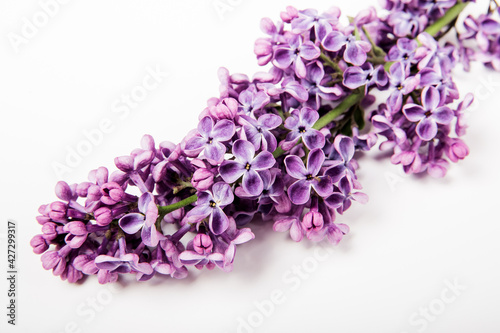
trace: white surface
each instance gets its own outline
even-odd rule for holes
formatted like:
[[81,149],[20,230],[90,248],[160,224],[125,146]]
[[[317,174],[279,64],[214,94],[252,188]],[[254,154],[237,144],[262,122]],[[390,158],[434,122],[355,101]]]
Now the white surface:
[[[40,256],[33,254],[28,241],[41,230],[35,219],[38,205],[56,200],[53,189],[58,177],[51,166],[55,162],[64,163],[69,147],[75,149],[85,138],[83,132],[97,128],[103,119],[109,119],[113,127],[82,161],[61,177],[70,183],[84,181],[89,170],[102,165],[113,168],[113,158],[131,152],[145,133],[152,134],[158,142],[165,140],[177,142],[194,126],[207,99],[218,94],[217,68],[224,65],[232,72],[252,73],[258,70],[253,52],[253,41],[263,35],[259,29],[260,18],[266,16],[277,19],[286,5],[324,10],[334,2],[289,0],[153,1],[68,1],[16,54],[7,36],[11,32],[20,33],[24,18],[31,20],[42,9],[37,1],[1,0],[0,5],[0,107],[2,116],[1,149],[2,154],[0,208],[1,233],[5,234],[8,217],[18,222],[18,326],[6,325],[6,279],[0,283],[1,332],[144,332],[156,330],[166,332],[237,332],[242,319],[257,326],[239,332],[331,332],[354,333],[472,332],[493,333],[500,331],[500,293],[498,191],[500,186],[498,141],[500,76],[475,65],[471,74],[457,72],[455,77],[463,96],[468,91],[479,91],[466,140],[471,150],[470,157],[451,168],[445,179],[407,177],[387,159],[375,159],[377,152],[361,159],[360,178],[371,201],[365,206],[355,205],[338,220],[350,225],[352,232],[327,257],[322,247],[306,241],[296,244],[285,235],[272,232],[271,224],[255,226],[256,240],[239,248],[233,273],[202,271],[185,280],[161,279],[121,286],[100,286],[93,277],[80,286],[63,282],[41,267]],[[147,69],[157,67],[170,74],[139,105],[123,118],[112,110],[123,94],[128,94],[147,77]],[[344,13],[352,15],[362,8],[376,4],[374,0],[338,2]],[[6,242],[1,238],[0,267],[3,275],[6,270]],[[221,18],[213,6],[217,3],[234,4]],[[430,306],[440,314],[424,320],[419,311]],[[455,293],[448,288],[455,281],[466,288]],[[280,303],[270,307],[269,302],[276,297]],[[266,305],[261,311],[256,303]]]

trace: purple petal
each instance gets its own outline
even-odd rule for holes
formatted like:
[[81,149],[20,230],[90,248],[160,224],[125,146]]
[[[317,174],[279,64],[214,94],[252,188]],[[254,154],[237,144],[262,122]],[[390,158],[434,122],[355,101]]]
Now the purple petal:
[[198,131],[203,137],[208,138],[211,134],[214,124],[214,123],[213,119],[209,116],[205,116],[207,117],[202,118],[199,123],[198,126]]
[[431,86],[429,87],[425,87],[422,93],[422,104],[425,110],[427,111],[436,109],[440,102],[440,96],[439,92],[435,87]]
[[417,122],[424,118],[425,116],[426,111],[425,110],[422,106],[415,104],[409,103],[411,104],[406,104],[403,108],[403,112],[408,120],[412,121],[413,122]]
[[308,172],[304,165],[302,161],[298,156],[294,155],[288,155],[284,160],[285,166],[288,174],[292,177],[298,179],[305,179],[308,173]]
[[344,199],[345,198],[343,194],[339,193],[334,193],[329,196],[329,197],[325,199],[325,202],[330,208],[335,209],[340,208],[338,207],[342,206]]
[[295,220],[295,218],[285,218],[287,219],[282,219],[275,222],[273,226],[273,230],[277,232],[284,232],[290,229],[290,228],[292,224]]
[[316,176],[319,172],[324,162],[325,158],[324,154],[322,150],[318,148],[311,150],[308,156],[307,161],[307,167],[308,171],[312,176]]
[[345,35],[340,32],[337,31],[333,31],[328,34],[325,37],[322,43],[324,48],[329,51],[333,51],[335,52],[340,50],[347,42],[347,38]]
[[329,195],[333,192],[333,185],[332,181],[330,177],[326,176],[327,177],[320,177],[320,181],[313,181],[312,186],[319,196],[324,197],[328,196]]
[[215,207],[214,209],[213,207],[213,212],[210,216],[209,221],[209,226],[211,231],[216,235],[222,234],[228,227],[229,225],[229,219],[220,207]]
[[310,198],[311,182],[304,179],[301,179],[291,185],[288,189],[288,194],[290,199],[294,204],[299,205],[305,204],[309,199]]
[[224,119],[217,122],[212,131],[212,137],[218,141],[226,141],[230,139],[234,135],[235,131],[235,127],[234,123],[230,120],[226,119]]
[[249,194],[253,196],[257,196],[261,194],[263,190],[263,182],[261,178],[255,170],[251,169],[247,171],[249,172],[245,172],[242,179],[242,186],[245,191]]
[[290,235],[293,241],[299,242],[302,240],[304,232],[302,228],[302,224],[297,222],[299,221],[295,221],[292,225],[290,229]]
[[145,221],[145,217],[143,214],[137,213],[130,213],[120,218],[120,219],[118,223],[121,229],[127,233],[128,234],[133,234],[140,230],[143,226]]
[[304,43],[301,47],[300,52],[300,56],[305,59],[307,60],[311,60],[315,59],[319,57],[321,53],[320,49],[310,41]]
[[300,116],[302,121],[302,124],[308,127],[312,127],[314,124],[319,118],[319,113],[315,110],[307,107],[303,107],[300,112]]
[[287,48],[279,48],[275,50],[274,56],[274,60],[273,62],[275,66],[281,69],[287,69],[292,63],[296,57],[296,56],[291,49]]
[[343,84],[347,87],[351,89],[355,89],[367,83],[367,76],[365,72],[359,67],[353,66],[354,67],[349,67],[344,73],[344,75]]
[[347,62],[352,64],[356,66],[360,66],[366,62],[367,56],[365,51],[362,46],[358,43],[356,42],[351,42],[353,43],[348,43],[347,46],[346,50],[344,53],[344,60]]
[[454,116],[453,112],[450,108],[446,106],[444,106],[437,108],[432,114],[432,118],[439,124],[447,125],[451,122]]
[[144,226],[141,232],[141,236],[142,240],[145,245],[153,247],[157,246],[159,239],[158,232],[154,223],[150,226]]
[[252,143],[249,142],[245,140],[239,139],[234,142],[232,149],[233,154],[239,162],[244,164],[249,163],[251,162],[254,157],[255,153],[255,148]]
[[133,170],[134,162],[134,161],[133,157],[129,156],[123,156],[119,157],[116,157],[114,160],[115,164],[117,168],[124,172],[128,172]]
[[188,265],[192,265],[196,264],[202,260],[206,258],[205,257],[204,255],[201,255],[193,251],[185,251],[181,253],[180,252],[179,258],[182,263]]
[[219,172],[221,176],[226,183],[233,183],[237,181],[246,171],[245,166],[240,163],[233,161],[232,161],[227,160],[223,161],[219,168]]
[[202,137],[196,136],[194,136],[187,141],[185,148],[187,150],[196,150],[200,149],[206,145],[207,143],[207,139]]
[[306,131],[306,132],[303,136],[304,142],[308,149],[322,148],[325,144],[325,138],[323,134],[319,131],[314,129],[310,129]]
[[334,142],[334,146],[337,151],[341,156],[344,162],[349,162],[352,158],[354,155],[354,151],[355,149],[353,140],[349,137],[341,135],[340,135],[335,138]]
[[223,159],[226,151],[226,147],[221,143],[213,140],[212,144],[207,144],[204,151],[204,155],[206,158],[216,162],[216,163],[220,163]]
[[263,151],[257,155],[253,160],[251,163],[251,169],[256,170],[266,170],[271,168],[275,163],[275,159],[271,152],[267,151]]
[[270,130],[275,128],[281,125],[282,121],[281,117],[277,115],[273,114],[265,114],[261,116],[260,116],[258,120],[258,121],[262,126],[264,128]]
[[219,182],[220,183],[216,183],[212,186],[213,198],[216,202],[220,202],[217,204],[222,208],[228,205],[233,202],[234,198],[234,196],[230,186],[229,185],[225,183]]
[[435,137],[437,133],[437,125],[435,120],[429,117],[430,118],[423,118],[418,124],[416,128],[416,131],[419,137],[423,140],[428,141]]

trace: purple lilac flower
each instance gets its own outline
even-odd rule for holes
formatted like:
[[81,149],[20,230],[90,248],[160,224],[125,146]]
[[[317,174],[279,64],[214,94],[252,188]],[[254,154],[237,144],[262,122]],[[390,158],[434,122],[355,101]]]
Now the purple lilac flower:
[[139,262],[140,260],[139,256],[134,253],[127,253],[126,250],[125,238],[121,237],[118,241],[120,247],[117,256],[99,255],[95,260],[95,264],[98,268],[102,270],[106,270],[112,272],[124,273],[128,273],[132,271],[139,272],[148,275],[153,273],[153,269],[149,262]]
[[201,120],[198,126],[198,131],[201,136],[194,136],[186,142],[185,151],[188,154],[192,156],[198,156],[199,153],[203,151],[203,156],[209,160],[216,164],[222,162],[226,149],[223,142],[228,141],[234,134],[235,130],[235,126],[232,121],[224,119],[219,121],[214,125],[212,118],[207,116]]
[[337,213],[341,214],[349,208],[352,204],[352,200],[357,201],[364,204],[368,201],[368,196],[361,192],[353,192],[353,187],[351,183],[347,177],[342,177],[344,178],[340,179],[338,188],[336,188],[334,193],[329,196],[324,200],[326,204],[333,209],[337,209]]
[[303,206],[297,205],[293,207],[293,211],[286,215],[281,215],[277,217],[273,226],[273,230],[277,232],[282,232],[289,231],[290,236],[294,241],[299,242],[302,240],[304,233],[304,229],[303,229],[300,217],[304,208]]
[[375,69],[371,63],[365,63],[362,67],[355,66],[349,67],[345,72],[344,70],[343,84],[347,87],[351,89],[355,89],[362,86],[365,86],[365,94],[367,93],[369,87],[375,84],[380,89],[387,85],[388,81],[388,77],[382,65],[378,65]]
[[317,111],[310,108],[305,107],[299,110],[298,109],[291,111],[291,116],[286,119],[284,127],[290,130],[286,137],[284,148],[289,149],[295,145],[300,138],[301,138],[308,149],[322,148],[325,144],[325,136],[319,131],[312,128],[312,127],[319,118],[319,115]]
[[229,185],[225,183],[220,182],[214,184],[212,187],[212,191],[205,191],[198,194],[197,205],[185,215],[185,219],[191,223],[202,221],[204,218],[209,217],[208,224],[211,232],[216,235],[223,233],[227,228],[229,224],[228,218],[222,209],[232,203],[234,199],[233,193]]
[[400,62],[395,62],[390,68],[390,73],[389,78],[391,87],[393,87],[393,91],[389,97],[387,101],[387,105],[391,113],[395,113],[401,110],[404,95],[408,95],[410,93],[415,89],[419,82],[419,77],[410,76],[409,71],[405,68],[404,64]]
[[159,236],[155,224],[158,217],[158,210],[154,196],[150,193],[143,193],[139,199],[138,204],[139,213],[130,213],[120,218],[119,223],[120,228],[128,234],[134,234],[140,230],[141,230],[141,237],[143,242],[148,246],[156,246],[159,241]]
[[247,115],[253,115],[255,111],[259,110],[269,103],[270,99],[269,95],[268,95],[263,91],[259,91],[253,86],[241,92],[238,99],[241,105],[240,108],[242,114]]
[[418,122],[416,129],[417,135],[423,140],[428,141],[436,136],[438,129],[438,124],[445,125],[449,124],[453,118],[453,111],[447,106],[441,106],[441,100],[440,95],[437,89],[433,87],[426,87],[422,92],[422,106],[417,104],[411,103],[404,105],[403,112],[408,120],[414,122]]
[[256,120],[250,117],[246,116],[241,116],[241,118],[245,120],[246,124],[243,125],[243,132],[245,135],[246,139],[254,145],[255,150],[263,149],[261,150],[264,151],[274,152],[277,146],[277,141],[275,135],[270,131],[276,128],[282,123],[282,119],[278,115],[270,114],[264,114]]
[[356,66],[360,66],[365,63],[367,58],[367,54],[371,49],[371,44],[365,41],[357,40],[356,41],[356,37],[352,34],[348,36],[344,35],[342,32],[336,31],[332,31],[326,35],[322,42],[323,47],[328,51],[337,52],[341,50],[345,46],[346,48],[344,52],[344,60]]
[[396,44],[391,48],[387,54],[386,59],[387,61],[400,62],[404,64],[405,66],[409,66],[418,62],[420,56],[417,53],[418,43],[414,39],[402,38],[397,40]]
[[346,175],[350,178],[355,178],[355,170],[352,164],[355,148],[352,138],[342,135],[336,135],[333,146],[335,150],[330,154],[329,159],[326,163],[327,170],[325,171],[325,175],[329,176],[332,180],[333,183],[337,183],[340,179]]
[[270,169],[275,164],[275,160],[271,152],[263,151],[255,156],[255,147],[251,142],[240,139],[234,142],[232,150],[235,160],[226,160],[221,163],[219,170],[220,174],[224,181],[228,183],[234,183],[242,176],[242,188],[250,195],[256,196],[262,193],[263,189],[263,182],[261,176],[259,175],[259,171]]
[[307,65],[307,73],[305,78],[300,80],[301,85],[305,87],[309,95],[309,99],[306,101],[305,106],[317,110],[321,107],[321,101],[323,100],[332,101],[340,99],[345,94],[341,87],[337,84],[330,86],[331,80],[331,75],[325,75],[325,72],[322,63],[318,61],[314,61]]
[[302,159],[295,155],[288,155],[284,161],[287,172],[293,178],[298,180],[288,187],[288,194],[291,201],[297,205],[303,205],[309,200],[311,193],[311,188],[313,188],[319,196],[324,197],[330,194],[333,190],[331,178],[328,176],[318,176],[325,159],[324,153],[321,149],[317,148],[310,151],[307,160],[307,169],[304,165]]
[[293,63],[295,74],[300,78],[304,78],[306,75],[305,61],[310,61],[316,59],[320,56],[321,52],[319,48],[314,43],[310,41],[303,42],[301,36],[297,35],[292,35],[288,41],[288,46],[281,46],[275,49],[273,65],[281,69],[288,69]]
[[331,7],[328,11],[320,15],[318,14],[317,10],[313,9],[309,9],[303,10],[298,12],[298,17],[291,21],[292,32],[296,34],[300,34],[304,32],[308,31],[314,28],[316,39],[320,41],[332,30],[332,26],[336,26],[338,23],[340,15],[340,9],[337,7]]

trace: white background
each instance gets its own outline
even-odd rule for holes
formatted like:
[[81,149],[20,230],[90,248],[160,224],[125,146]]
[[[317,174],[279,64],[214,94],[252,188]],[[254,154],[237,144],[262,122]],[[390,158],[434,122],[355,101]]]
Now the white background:
[[[40,256],[33,254],[28,241],[41,230],[35,219],[39,205],[56,200],[53,189],[60,178],[53,169],[54,162],[64,164],[69,152],[86,140],[84,132],[95,130],[106,118],[113,128],[61,177],[69,183],[85,181],[89,170],[102,165],[114,170],[113,157],[128,154],[147,132],[157,139],[177,142],[193,127],[208,98],[218,95],[217,67],[226,66],[230,71],[250,74],[258,70],[253,52],[254,39],[263,36],[259,29],[260,17],[277,18],[286,5],[325,10],[334,2],[305,0],[139,1],[69,1],[16,50],[7,36],[20,35],[26,19],[31,22],[43,11],[38,1],[0,0],[0,101],[1,119],[0,269],[6,272],[6,219],[14,219],[18,225],[18,326],[6,325],[7,284],[3,272],[0,285],[1,332],[124,332],[160,330],[164,332],[237,332],[242,321],[254,326],[240,327],[239,332],[329,332],[354,333],[473,332],[492,333],[500,331],[500,293],[498,191],[500,187],[498,142],[500,77],[477,64],[469,74],[457,69],[455,77],[462,93],[478,91],[466,140],[472,150],[468,159],[452,166],[446,178],[408,177],[377,150],[360,159],[359,176],[371,201],[365,206],[356,204],[337,221],[349,224],[352,232],[329,255],[321,246],[305,241],[296,245],[287,235],[272,232],[272,224],[256,223],[256,240],[239,247],[233,272],[197,271],[184,281],[156,278],[148,282],[103,287],[92,277],[82,285],[65,283],[41,267]],[[169,73],[129,114],[112,112],[120,99],[141,85],[149,67]],[[344,14],[353,15],[361,8],[376,4],[374,0],[338,2]],[[271,293],[281,293],[280,304],[269,305]],[[229,10],[218,14],[215,4],[229,4]],[[431,318],[425,319],[419,312],[430,307]],[[454,293],[448,285],[456,283],[462,287]],[[296,276],[294,266],[304,272]]]

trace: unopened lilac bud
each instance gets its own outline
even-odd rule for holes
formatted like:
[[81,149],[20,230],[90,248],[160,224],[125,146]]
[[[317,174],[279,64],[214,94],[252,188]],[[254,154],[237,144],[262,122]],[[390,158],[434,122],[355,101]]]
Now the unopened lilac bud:
[[76,194],[80,197],[87,197],[89,187],[93,184],[89,182],[83,182],[79,184],[78,184],[76,188]]
[[60,199],[64,201],[71,201],[73,197],[73,194],[70,187],[67,183],[63,181],[59,181],[56,185],[55,190],[56,196]]
[[67,206],[65,203],[57,201],[50,204],[50,210],[49,214],[48,214],[51,219],[56,222],[63,222],[63,223],[67,221]]
[[200,168],[195,171],[193,175],[191,183],[198,191],[205,191],[207,190],[213,185],[214,181],[214,176],[212,172],[205,168]]
[[212,252],[213,244],[209,236],[205,234],[197,234],[193,240],[193,247],[196,252],[203,255],[206,255]]
[[77,221],[73,221],[75,222],[70,222],[63,227],[63,230],[77,236],[85,235],[88,233],[87,230],[86,226],[83,222]]
[[235,99],[231,98],[225,98],[217,105],[209,108],[209,115],[213,118],[219,120],[223,119],[227,119],[232,120],[237,116],[238,107],[238,103]]
[[106,226],[110,224],[111,223],[113,219],[112,212],[109,208],[105,207],[100,207],[94,212],[94,216],[96,221],[98,225],[102,226]]
[[48,223],[43,224],[42,229],[43,234],[42,237],[48,241],[50,241],[56,238],[58,234],[57,230],[57,226],[55,223],[51,222],[46,222]]
[[453,162],[457,162],[460,160],[464,159],[469,153],[469,149],[467,145],[460,139],[454,139],[445,152],[449,159]]
[[33,252],[37,254],[40,254],[46,251],[49,247],[48,243],[46,241],[42,235],[36,235],[31,239],[30,244],[33,248]]
[[302,222],[302,224],[307,233],[320,230],[322,229],[324,224],[324,220],[322,214],[316,211],[311,211],[304,215]]
[[109,182],[102,185],[101,190],[102,197],[100,199],[102,203],[109,205],[113,205],[119,202],[123,199],[124,195],[124,192],[120,185],[116,183],[112,182]]
[[82,272],[81,272],[74,267],[73,264],[69,263],[66,267],[64,271],[61,275],[61,278],[63,281],[67,279],[69,283],[74,283],[81,279],[83,276]]
[[280,15],[281,19],[286,23],[290,23],[293,19],[298,17],[298,10],[295,8],[291,6],[287,6],[285,12],[281,12]]

